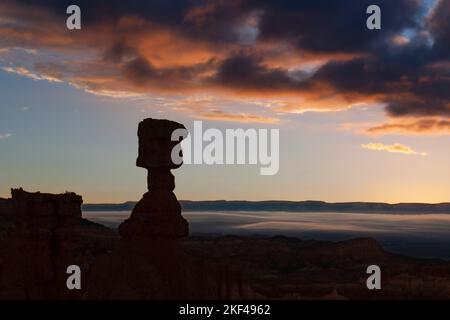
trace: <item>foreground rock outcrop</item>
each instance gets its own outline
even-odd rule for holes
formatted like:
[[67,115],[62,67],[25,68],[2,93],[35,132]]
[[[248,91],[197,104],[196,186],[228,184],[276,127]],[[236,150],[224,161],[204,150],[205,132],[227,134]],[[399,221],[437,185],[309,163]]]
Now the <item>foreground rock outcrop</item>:
[[7,231],[13,224],[13,214],[12,203],[11,199],[4,199],[0,198],[0,241],[6,236],[7,232]]
[[73,294],[66,289],[66,266],[79,262],[75,253],[77,245],[77,236],[75,232],[76,227],[81,218],[81,208],[82,198],[76,194],[68,193],[57,195],[41,193],[28,193],[21,189],[12,189],[12,200],[13,226],[8,229],[7,234],[3,239],[0,258],[0,298],[37,299],[50,297],[59,298],[70,298]]

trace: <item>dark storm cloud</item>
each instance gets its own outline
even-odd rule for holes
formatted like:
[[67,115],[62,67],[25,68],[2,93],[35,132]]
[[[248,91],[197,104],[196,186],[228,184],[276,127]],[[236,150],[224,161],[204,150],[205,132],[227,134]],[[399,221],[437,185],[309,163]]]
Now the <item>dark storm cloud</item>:
[[[70,3],[81,6],[85,32],[99,30],[108,34],[86,34],[87,46],[98,46],[103,62],[111,64],[120,71],[125,80],[137,87],[191,89],[225,88],[242,92],[263,93],[268,91],[301,95],[308,91],[320,90],[313,97],[319,96],[323,88],[333,88],[332,96],[356,97],[363,101],[364,95],[384,104],[389,115],[399,117],[413,116],[417,117],[432,116],[450,117],[449,107],[450,69],[450,0],[437,0],[434,11],[427,15],[425,1],[413,0],[284,0],[179,0],[127,1],[18,0],[13,2],[5,0],[20,7],[23,13],[32,4],[54,14],[56,20],[65,19],[65,9]],[[312,73],[297,70],[283,60],[286,49],[294,57],[306,53],[310,56],[325,56],[325,62]],[[382,12],[382,30],[369,31],[366,27],[366,8],[372,4],[380,5]],[[184,52],[176,52],[181,48],[196,53],[182,59]],[[123,25],[124,16],[135,22]],[[342,61],[336,57],[343,54],[350,56]],[[46,43],[45,34],[41,33],[42,43]],[[23,39],[30,39],[27,29]],[[67,42],[61,41],[61,46],[67,47]],[[52,39],[52,43],[58,43],[59,38]]]
[[[82,8],[83,22],[89,25],[101,24],[107,21],[114,23],[127,14],[137,16],[155,24],[172,28],[194,39],[205,39],[212,42],[222,41],[227,42],[238,40],[236,28],[251,13],[260,12],[259,40],[286,40],[303,50],[309,50],[315,52],[358,52],[370,50],[377,42],[382,42],[385,38],[406,28],[417,27],[423,8],[420,0],[379,0],[375,3],[382,8],[383,31],[369,31],[366,27],[366,8],[375,2],[368,0],[343,0],[339,1],[323,0],[228,0],[154,0],[150,1],[132,0],[126,1],[120,0],[81,0],[74,2],[70,0],[16,0],[19,4],[36,6],[44,8],[63,18],[67,7],[72,4],[77,4]],[[444,13],[437,16],[431,27],[438,33],[442,24],[448,24]],[[443,37],[448,36],[448,31]]]
[[186,0],[152,0],[150,1],[140,0],[77,0],[15,0],[16,3],[27,6],[35,6],[47,9],[56,15],[62,15],[65,19],[66,8],[71,5],[77,5],[82,9],[83,19],[83,23],[92,24],[100,23],[106,20],[114,21],[127,14],[138,15],[150,20],[164,24],[177,24],[182,21],[185,13],[196,1]]
[[423,47],[415,49],[411,46],[405,45],[406,48],[391,50],[388,46],[382,51],[380,50],[376,56],[371,56],[340,62],[331,62],[321,67],[313,77],[309,81],[327,82],[333,86],[339,91],[344,92],[357,92],[369,94],[392,93],[405,88],[409,91],[412,86],[418,86],[418,82],[421,77],[428,75],[436,76],[435,72],[432,72],[426,69],[428,62],[424,57],[429,55],[430,51],[429,48]]
[[429,67],[427,63],[411,51],[411,55],[401,54],[397,56],[354,60],[345,62],[332,62],[322,67],[308,82],[328,83],[341,93],[356,93],[370,95],[382,95],[382,100],[386,105],[387,113],[393,116],[441,116],[450,117],[450,68],[436,70]]
[[144,57],[138,54],[137,56],[121,64],[120,69],[123,76],[137,87],[143,87],[150,86],[168,91],[179,90],[180,92],[183,90],[190,90],[194,89],[191,82],[200,76],[198,75],[212,66],[210,65],[215,62],[210,61],[200,64],[186,66],[167,68],[156,68]]
[[105,50],[104,54],[104,58],[106,61],[110,61],[114,63],[119,63],[123,60],[127,58],[129,58],[136,57],[137,53],[135,49],[131,46],[130,46],[123,42],[115,42],[114,44]]
[[73,3],[82,7],[83,22],[89,24],[101,23],[105,21],[116,21],[125,15],[135,15],[157,24],[180,29],[188,36],[205,38],[211,41],[234,41],[236,37],[233,27],[251,12],[262,12],[260,24],[260,39],[276,39],[285,38],[296,43],[299,48],[317,51],[357,51],[365,49],[372,43],[388,34],[417,24],[417,18],[421,8],[419,0],[379,0],[375,3],[381,7],[383,14],[383,32],[371,32],[366,29],[366,8],[374,2],[370,0],[343,0],[339,1],[321,0],[289,0],[285,1],[273,0],[231,0],[227,1],[219,0],[204,1],[200,0],[154,0],[150,1],[132,0],[128,1],[118,0],[80,0],[76,1],[66,0],[17,0],[18,3],[46,8],[57,15],[64,15],[66,8]]
[[137,57],[125,65],[124,72],[127,78],[134,82],[138,84],[144,84],[149,81],[151,81],[158,78],[159,76],[158,72],[146,59],[141,57]]
[[287,75],[285,71],[281,69],[270,68],[263,66],[261,58],[251,56],[243,54],[238,54],[227,59],[221,64],[215,77],[214,81],[224,86],[234,88],[245,88],[253,90],[291,90],[299,88],[299,84]]
[[440,57],[448,59],[450,55],[450,1],[446,0],[440,0],[438,4],[435,9],[434,14],[432,18],[429,23],[430,30],[434,37],[434,48],[436,52]]
[[[315,52],[351,52],[367,50],[376,42],[382,40],[386,37],[405,28],[411,28],[417,26],[417,17],[421,10],[420,1],[410,0],[383,0],[375,1],[369,0],[347,1],[329,1],[325,0],[305,1],[255,1],[254,5],[263,7],[265,11],[261,21],[261,38],[276,39],[280,37],[290,38],[299,48],[311,50]],[[379,5],[382,11],[382,31],[369,31],[366,27],[366,8],[373,4]]]
[[406,101],[402,101],[388,102],[387,110],[390,115],[395,116],[445,116],[450,117],[450,106],[448,103],[449,100],[443,100],[439,99],[427,98],[426,100],[418,102],[414,101],[410,102]]

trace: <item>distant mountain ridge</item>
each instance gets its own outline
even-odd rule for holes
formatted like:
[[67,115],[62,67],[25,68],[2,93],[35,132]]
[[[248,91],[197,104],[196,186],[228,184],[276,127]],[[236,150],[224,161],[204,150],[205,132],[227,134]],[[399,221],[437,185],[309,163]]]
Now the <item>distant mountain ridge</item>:
[[[345,212],[349,213],[353,212],[366,213],[413,213],[420,214],[441,213],[450,214],[450,203],[429,204],[423,203],[400,203],[396,204],[369,202],[355,202],[329,203],[321,201],[228,201],[224,200],[208,201],[199,201],[181,200],[180,203],[184,212],[195,211],[276,211],[299,212]],[[134,207],[136,202],[129,201],[121,204],[85,204],[81,207],[83,211],[131,211]]]

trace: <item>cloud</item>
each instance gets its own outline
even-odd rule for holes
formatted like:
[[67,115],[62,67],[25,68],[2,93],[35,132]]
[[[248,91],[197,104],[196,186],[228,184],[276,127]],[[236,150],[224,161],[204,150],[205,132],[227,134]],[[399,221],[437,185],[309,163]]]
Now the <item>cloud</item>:
[[269,0],[260,5],[265,8],[265,13],[262,17],[260,25],[261,38],[275,40],[282,38],[294,42],[299,49],[307,49],[314,52],[360,52],[369,50],[375,43],[382,42],[385,37],[406,28],[411,28],[417,25],[415,18],[421,9],[420,2],[415,0],[381,1],[376,1],[383,11],[383,32],[367,32],[365,25],[367,16],[365,14],[366,8],[374,2],[367,0],[351,1],[347,0],[339,1],[318,0],[314,1],[289,1]]
[[279,91],[280,88],[288,90],[297,87],[298,85],[293,79],[289,78],[285,71],[281,69],[270,68],[263,65],[261,61],[263,60],[253,56],[240,54],[228,58],[221,63],[214,78],[214,82],[224,86],[234,88],[238,90],[245,90],[245,89],[261,91]]
[[204,112],[201,113],[197,116],[201,119],[236,122],[247,123],[254,123],[275,124],[281,120],[279,118],[267,117],[256,115],[244,113],[226,113],[222,111],[218,110],[212,110],[214,111]]
[[450,22],[449,18],[450,14],[450,5],[448,0],[436,0],[436,4],[433,9],[429,18],[428,22],[428,26],[434,37],[434,46],[437,53],[438,54],[443,57],[448,57],[450,54]]
[[61,82],[63,81],[51,75],[43,73],[39,74],[33,72],[23,67],[4,67],[1,69],[9,73],[13,73],[16,74],[30,78],[34,80],[45,80],[51,82]]
[[370,134],[389,134],[393,133],[402,134],[450,134],[450,119],[439,119],[429,118],[427,119],[411,120],[404,122],[390,122],[375,126],[366,129],[366,132]]
[[[224,95],[230,100],[251,99],[276,99],[281,101],[278,106],[266,111],[273,112],[266,118],[277,118],[278,113],[301,113],[307,111],[334,111],[345,110],[361,103],[386,105],[386,116],[395,124],[401,119],[414,118],[418,121],[431,116],[450,120],[450,53],[449,0],[438,0],[430,13],[423,0],[377,0],[383,14],[383,30],[370,32],[365,26],[367,6],[373,3],[369,0],[344,0],[288,1],[276,0],[142,1],[77,1],[83,12],[83,28],[74,33],[65,29],[65,8],[72,3],[68,0],[3,0],[0,4],[0,48],[22,48],[35,52],[25,59],[13,50],[2,51],[3,70],[38,80],[63,81],[93,94],[119,98],[154,95],[180,97],[187,97],[199,94]],[[222,117],[210,113],[210,108],[202,111],[213,119],[219,119],[233,112],[222,108]],[[240,110],[235,118],[240,120],[239,114],[257,114],[250,110]],[[192,114],[201,115],[197,107],[191,106]],[[397,128],[402,134],[409,130]],[[392,129],[383,129],[387,134]]]
[[0,134],[0,139],[6,139],[11,137],[13,135],[9,133],[5,133],[7,134]]
[[385,145],[381,143],[369,143],[367,144],[362,144],[361,146],[366,149],[378,151],[384,151],[392,153],[399,153],[411,155],[417,155],[426,156],[427,154],[423,152],[418,152],[413,149],[410,147],[401,144]]

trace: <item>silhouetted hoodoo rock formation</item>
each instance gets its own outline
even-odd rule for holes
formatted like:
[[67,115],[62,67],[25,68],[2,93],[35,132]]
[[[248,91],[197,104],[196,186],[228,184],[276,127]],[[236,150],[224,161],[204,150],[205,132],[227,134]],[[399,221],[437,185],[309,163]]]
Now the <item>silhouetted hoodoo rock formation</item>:
[[[171,140],[172,132],[177,129],[185,129],[183,125],[169,120],[146,119],[139,124],[138,134],[139,140],[139,152],[136,165],[148,170],[148,190],[134,208],[130,217],[119,226],[119,232],[122,237],[122,246],[119,258],[122,262],[122,269],[118,271],[120,278],[120,287],[126,288],[129,298],[138,298],[143,295],[147,298],[162,298],[189,297],[192,293],[187,292],[189,284],[186,283],[193,277],[188,272],[186,257],[181,250],[180,239],[188,236],[188,224],[181,214],[181,208],[173,191],[175,187],[174,176],[169,171],[180,166],[172,162],[171,155],[172,149],[180,142]],[[130,273],[134,275],[135,279],[129,279]]]
[[[120,250],[96,261],[90,277],[89,297],[96,298],[143,299],[203,299],[240,297],[240,282],[235,280],[232,270],[226,266],[208,263],[201,259],[193,259],[186,255],[181,245],[181,240],[188,236],[188,224],[181,214],[181,207],[174,193],[175,183],[171,170],[177,168],[182,164],[175,164],[171,158],[172,150],[182,141],[171,141],[172,133],[178,129],[187,129],[181,124],[167,120],[146,119],[139,124],[138,134],[139,140],[139,152],[136,165],[148,170],[148,190],[134,208],[130,217],[119,226],[119,232],[122,238]],[[113,275],[113,283],[109,275]]]
[[171,140],[172,133],[178,129],[186,129],[182,124],[167,120],[146,119],[139,124],[138,134],[139,140],[139,154],[137,160],[137,166],[144,168],[148,170],[148,191],[136,205],[131,215],[130,219],[126,220],[119,228],[120,234],[126,239],[132,241],[137,238],[139,242],[143,239],[176,239],[188,236],[188,223],[181,215],[181,207],[173,191],[175,187],[174,177],[171,173],[171,169],[177,168],[181,165],[172,163],[171,155],[172,149],[180,142]]

